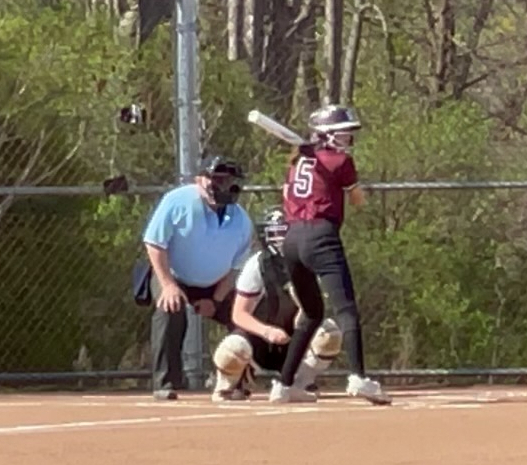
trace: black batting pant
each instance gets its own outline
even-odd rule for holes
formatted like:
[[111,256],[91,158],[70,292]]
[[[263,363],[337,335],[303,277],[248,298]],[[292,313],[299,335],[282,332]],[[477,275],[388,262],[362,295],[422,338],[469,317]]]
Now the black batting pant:
[[314,334],[324,317],[324,304],[322,293],[327,294],[329,302],[335,312],[335,318],[343,334],[343,347],[349,360],[351,372],[363,376],[364,370],[362,338],[360,320],[355,299],[352,277],[348,266],[337,225],[325,220],[318,220],[311,222],[295,222],[291,224],[283,245],[284,258],[294,287],[304,312],[304,317],[292,337],[282,371],[282,383],[287,386],[292,385],[297,370]]
[[[175,390],[184,387],[183,378],[182,347],[187,328],[187,318],[185,309],[172,313],[156,308],[152,316],[151,329],[152,373],[153,390]],[[185,293],[191,305],[201,299],[212,299],[215,290],[215,286],[203,288],[188,286],[182,283],[177,283]],[[231,318],[231,309],[234,296],[234,291],[224,301],[212,319],[231,330],[233,329]],[[160,294],[160,286],[154,275],[152,281],[152,298],[156,301]]]

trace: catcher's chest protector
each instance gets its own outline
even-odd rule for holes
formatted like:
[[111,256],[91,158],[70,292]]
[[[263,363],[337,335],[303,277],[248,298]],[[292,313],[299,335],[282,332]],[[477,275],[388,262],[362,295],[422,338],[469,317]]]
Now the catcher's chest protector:
[[272,255],[268,250],[264,250],[259,258],[260,264],[260,270],[263,278],[265,290],[265,295],[259,303],[255,312],[255,316],[265,323],[280,327],[290,334],[292,334],[294,327],[294,320],[298,309],[288,290],[291,285],[289,276],[283,264],[283,258]]

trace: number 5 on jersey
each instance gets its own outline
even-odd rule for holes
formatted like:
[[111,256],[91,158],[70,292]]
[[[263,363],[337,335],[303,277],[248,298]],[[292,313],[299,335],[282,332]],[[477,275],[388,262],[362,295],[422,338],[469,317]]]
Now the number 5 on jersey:
[[300,198],[306,198],[312,195],[313,189],[313,184],[314,180],[313,171],[317,162],[317,158],[309,158],[301,157],[295,169],[293,184],[293,195]]

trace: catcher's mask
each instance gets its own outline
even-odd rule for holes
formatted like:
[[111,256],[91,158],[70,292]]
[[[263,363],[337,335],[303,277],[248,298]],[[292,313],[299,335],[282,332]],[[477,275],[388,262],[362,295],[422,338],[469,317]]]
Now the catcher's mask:
[[237,202],[241,189],[241,181],[245,178],[241,168],[238,164],[219,155],[210,155],[203,159],[198,175],[206,177],[211,181],[206,190],[212,202],[218,206],[224,206],[228,204],[232,204]]
[[279,206],[273,206],[266,209],[261,220],[257,224],[257,229],[260,240],[265,247],[271,251],[275,255],[282,255],[283,244],[288,228],[282,208]]

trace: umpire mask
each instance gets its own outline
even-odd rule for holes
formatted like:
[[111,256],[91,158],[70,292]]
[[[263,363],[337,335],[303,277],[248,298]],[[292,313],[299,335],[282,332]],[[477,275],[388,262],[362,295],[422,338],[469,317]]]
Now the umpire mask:
[[236,203],[239,197],[241,190],[241,182],[244,177],[240,166],[234,162],[226,159],[221,156],[208,156],[203,160],[199,175],[206,177],[209,181],[205,189],[211,203],[219,207],[231,204]]

